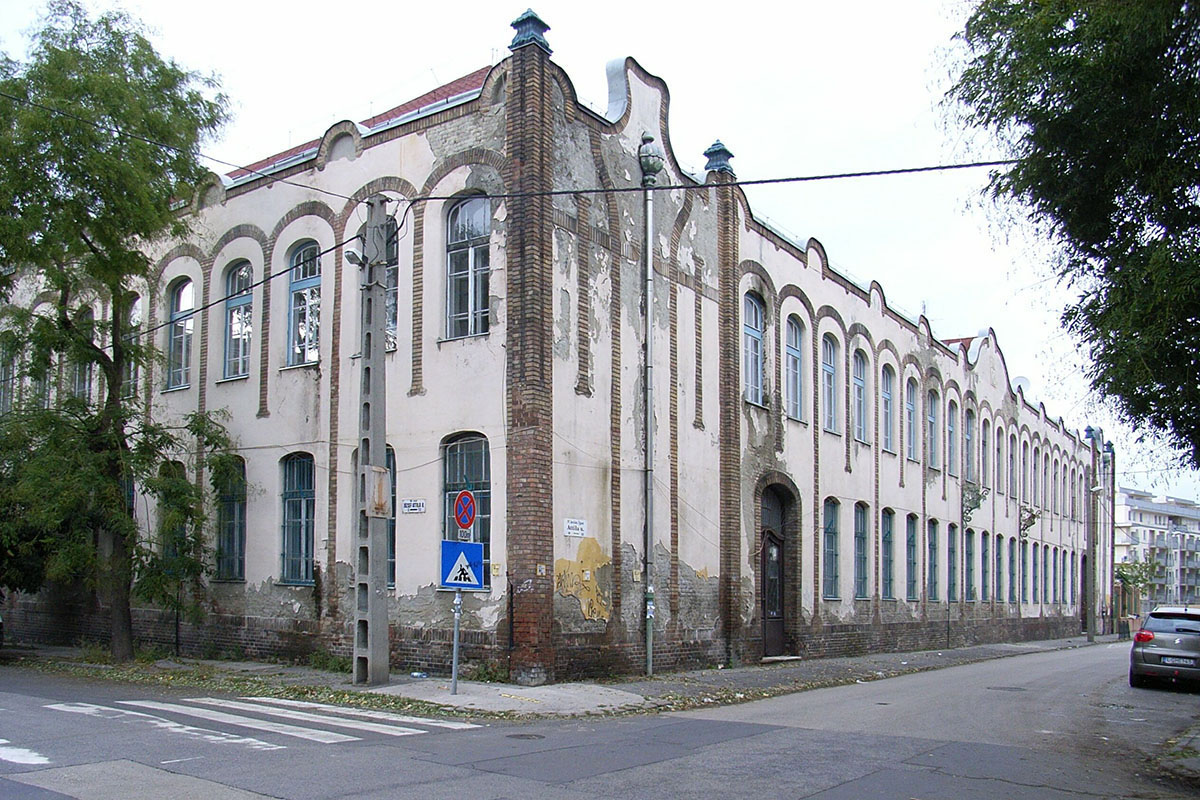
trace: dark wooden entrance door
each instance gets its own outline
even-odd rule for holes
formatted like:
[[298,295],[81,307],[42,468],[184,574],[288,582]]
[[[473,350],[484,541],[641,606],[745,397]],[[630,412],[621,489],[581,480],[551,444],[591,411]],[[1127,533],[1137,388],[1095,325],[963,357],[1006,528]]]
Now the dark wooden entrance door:
[[776,656],[784,654],[784,604],[783,565],[783,541],[774,531],[766,531],[763,538],[762,555],[762,570],[763,582],[762,587],[764,652],[764,656]]

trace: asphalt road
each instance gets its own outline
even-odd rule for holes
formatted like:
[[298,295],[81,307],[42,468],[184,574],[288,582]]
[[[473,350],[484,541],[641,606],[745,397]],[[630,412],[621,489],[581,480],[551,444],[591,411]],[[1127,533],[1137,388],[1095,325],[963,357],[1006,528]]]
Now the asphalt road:
[[1145,757],[1196,720],[1200,693],[1134,690],[1125,683],[1127,643],[1033,654],[738,705],[677,714],[466,726],[438,720],[390,717],[256,699],[218,697],[84,681],[0,666],[0,796],[6,800],[180,798],[225,800],[257,798],[658,798],[954,798],[1195,798],[1195,788],[1171,783],[1151,769]]

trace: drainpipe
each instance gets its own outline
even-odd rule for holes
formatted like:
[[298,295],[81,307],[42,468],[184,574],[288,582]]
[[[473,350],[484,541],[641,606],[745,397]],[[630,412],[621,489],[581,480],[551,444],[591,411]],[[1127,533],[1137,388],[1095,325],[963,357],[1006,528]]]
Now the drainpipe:
[[645,280],[644,297],[644,309],[646,324],[644,352],[645,461],[644,478],[645,512],[644,529],[645,628],[646,675],[653,676],[653,636],[655,609],[653,562],[654,418],[653,395],[653,297],[654,293],[652,188],[656,182],[656,177],[663,167],[664,157],[661,149],[654,145],[654,137],[648,132],[644,132],[638,154],[642,175],[645,240],[643,246]]

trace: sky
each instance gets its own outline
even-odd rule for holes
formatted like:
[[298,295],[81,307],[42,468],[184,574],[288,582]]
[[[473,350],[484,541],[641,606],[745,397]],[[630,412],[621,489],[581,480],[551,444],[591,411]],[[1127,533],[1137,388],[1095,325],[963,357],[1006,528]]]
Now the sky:
[[[733,153],[735,174],[743,180],[930,166],[1002,157],[987,136],[965,131],[942,99],[964,54],[954,40],[968,13],[966,0],[800,2],[676,3],[619,0],[597,3],[538,0],[532,9],[551,27],[545,36],[583,101],[602,114],[607,106],[606,63],[629,56],[666,83],[670,92],[669,143],[680,165],[700,175],[706,148],[719,138]],[[936,337],[949,340],[994,328],[1012,378],[1028,380],[1027,398],[1036,397],[1074,430],[1099,426],[1116,446],[1119,483],[1164,494],[1200,500],[1200,474],[1171,470],[1165,449],[1138,442],[1088,391],[1081,354],[1058,320],[1073,293],[1053,276],[1049,248],[1018,214],[996,208],[986,196],[986,168],[914,175],[834,180],[745,188],[754,214],[800,244],[815,236],[824,245],[832,267],[864,286],[879,281],[890,306],[913,318],[924,312]],[[364,119],[507,56],[514,21],[530,1],[458,0],[450,4],[364,0],[353,4],[232,0],[180,3],[175,0],[82,0],[92,12],[120,7],[145,24],[158,51],[190,70],[219,78],[233,117],[220,139],[206,144],[204,153],[228,163],[246,164],[320,136],[337,121]],[[43,6],[24,0],[0,0],[0,51],[20,60]],[[210,161],[216,173],[231,169]]]

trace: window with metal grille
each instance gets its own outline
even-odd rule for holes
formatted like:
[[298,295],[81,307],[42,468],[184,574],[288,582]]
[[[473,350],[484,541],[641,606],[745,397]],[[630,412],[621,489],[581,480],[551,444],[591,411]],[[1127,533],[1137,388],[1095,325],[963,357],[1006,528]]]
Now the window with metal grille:
[[292,453],[282,460],[282,490],[283,513],[282,538],[282,581],[292,583],[310,583],[313,579],[315,504],[315,474],[313,457],[307,453]]

